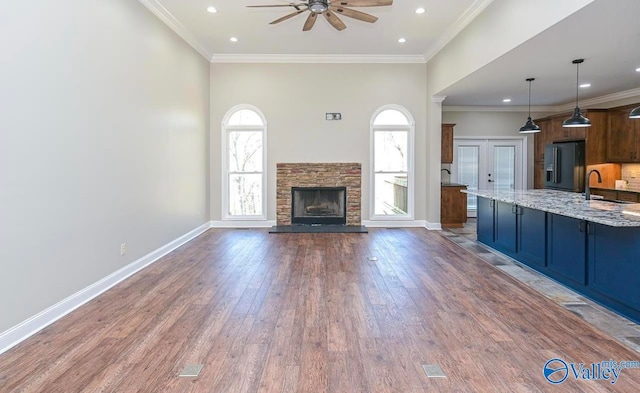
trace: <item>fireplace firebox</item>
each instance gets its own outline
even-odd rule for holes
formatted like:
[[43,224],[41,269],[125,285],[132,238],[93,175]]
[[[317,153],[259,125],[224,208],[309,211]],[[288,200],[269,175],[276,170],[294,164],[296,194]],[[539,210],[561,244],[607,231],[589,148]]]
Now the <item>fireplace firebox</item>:
[[292,187],[291,221],[292,225],[346,225],[346,187]]

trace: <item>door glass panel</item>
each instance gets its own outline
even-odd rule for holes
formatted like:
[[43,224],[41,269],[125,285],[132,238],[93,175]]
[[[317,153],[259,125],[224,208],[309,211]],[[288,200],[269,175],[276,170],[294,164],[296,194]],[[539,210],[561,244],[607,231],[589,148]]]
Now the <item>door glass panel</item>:
[[[478,190],[479,170],[479,146],[458,146],[456,168],[458,183],[467,185],[468,190]],[[475,210],[477,207],[477,200],[476,196],[467,194],[467,210]]]
[[493,176],[494,191],[507,191],[514,190],[515,178],[515,155],[516,151],[514,146],[495,146],[493,152],[494,157]]

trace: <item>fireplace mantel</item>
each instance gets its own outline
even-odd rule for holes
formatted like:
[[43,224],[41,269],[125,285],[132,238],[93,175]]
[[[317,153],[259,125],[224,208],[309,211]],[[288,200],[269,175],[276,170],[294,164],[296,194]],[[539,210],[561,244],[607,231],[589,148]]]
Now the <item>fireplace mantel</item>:
[[361,226],[361,163],[277,163],[277,178],[276,213],[277,225],[291,225],[291,206],[292,202],[291,191],[292,187],[346,187],[347,191],[346,202],[347,217],[346,226]]

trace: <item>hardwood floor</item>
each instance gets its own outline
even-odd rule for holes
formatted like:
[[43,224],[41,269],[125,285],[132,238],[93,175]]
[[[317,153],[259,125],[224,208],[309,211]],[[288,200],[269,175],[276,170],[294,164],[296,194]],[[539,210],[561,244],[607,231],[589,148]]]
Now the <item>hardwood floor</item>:
[[[561,392],[640,391],[640,369],[623,370],[615,386],[607,381],[575,380],[572,375],[559,387],[546,382],[542,370],[547,360],[558,357],[570,362],[589,363],[605,360],[638,360],[638,355],[557,305],[437,233],[419,229],[372,229],[369,234],[268,234],[266,230],[211,230],[4,354],[0,356],[0,392],[410,392]],[[440,364],[448,378],[426,378],[422,364]],[[177,377],[186,364],[205,364],[198,378]]]

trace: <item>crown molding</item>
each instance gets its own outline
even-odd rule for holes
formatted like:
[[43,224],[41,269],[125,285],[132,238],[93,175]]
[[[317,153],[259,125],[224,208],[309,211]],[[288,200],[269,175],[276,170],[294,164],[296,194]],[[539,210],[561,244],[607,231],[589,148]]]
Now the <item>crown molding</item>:
[[[582,108],[593,107],[601,104],[608,103],[613,101],[636,97],[640,97],[640,88],[632,89],[593,98],[581,100],[579,102],[579,106]],[[570,111],[575,108],[575,102],[571,102],[563,105],[556,106],[556,111],[561,112]]]
[[431,100],[435,103],[441,103],[445,100],[447,96],[432,96]]
[[405,64],[425,64],[426,61],[423,55],[353,55],[333,54],[329,55],[307,54],[213,54],[209,60],[213,63],[317,63],[382,63]]
[[426,63],[430,60],[467,26],[485,9],[494,1],[492,0],[476,0],[456,21],[452,26],[443,33],[433,46],[430,47],[424,56]]
[[181,23],[162,5],[156,0],[138,0],[141,3],[170,28],[207,60],[209,60],[212,55],[203,47],[199,43],[193,34]]
[[[443,112],[512,112],[527,113],[529,109],[528,106],[443,106],[442,109]],[[558,107],[551,106],[531,106],[531,112],[556,112]]]
[[[608,104],[614,101],[637,97],[640,97],[640,88],[632,89],[579,101],[579,106],[583,109],[592,108],[602,104]],[[442,106],[442,112],[528,112],[528,106],[472,106]],[[545,106],[531,106],[531,113],[558,113],[572,111],[575,107],[575,102],[571,102],[566,104]],[[608,108],[599,108],[603,110]]]

